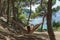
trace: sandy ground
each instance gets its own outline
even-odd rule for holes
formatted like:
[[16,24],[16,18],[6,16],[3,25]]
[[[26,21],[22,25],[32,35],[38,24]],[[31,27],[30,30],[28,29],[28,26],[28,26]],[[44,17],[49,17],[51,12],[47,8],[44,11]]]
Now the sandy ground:
[[[36,34],[40,37],[40,36],[46,39],[47,40],[49,39],[48,34],[47,32],[33,32]],[[60,40],[60,32],[57,31],[53,33],[55,33],[55,36],[56,40]]]
[[56,40],[60,40],[60,32],[55,32],[55,34]]

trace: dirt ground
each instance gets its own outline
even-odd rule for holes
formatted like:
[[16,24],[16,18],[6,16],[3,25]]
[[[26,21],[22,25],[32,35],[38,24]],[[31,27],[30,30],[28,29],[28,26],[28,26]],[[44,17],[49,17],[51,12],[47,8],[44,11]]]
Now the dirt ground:
[[[36,36],[42,37],[47,40],[49,39],[48,34],[47,32],[33,32],[38,35]],[[56,40],[60,40],[60,32],[58,31],[54,32],[55,34],[55,36]]]
[[60,32],[55,32],[55,34],[56,40],[60,40]]
[[[8,29],[4,28],[0,26],[0,40],[49,40],[49,37],[47,32],[35,32],[31,34],[18,35],[17,34],[9,33]],[[54,32],[55,34],[56,40],[60,40],[60,32],[56,31]]]

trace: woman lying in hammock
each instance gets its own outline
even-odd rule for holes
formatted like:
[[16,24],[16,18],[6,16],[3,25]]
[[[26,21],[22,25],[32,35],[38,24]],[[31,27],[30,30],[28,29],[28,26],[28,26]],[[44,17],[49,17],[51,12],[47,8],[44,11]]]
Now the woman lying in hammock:
[[42,23],[38,24],[34,25],[36,26],[32,25],[29,25],[25,27],[25,28],[27,32],[27,34],[33,33]]

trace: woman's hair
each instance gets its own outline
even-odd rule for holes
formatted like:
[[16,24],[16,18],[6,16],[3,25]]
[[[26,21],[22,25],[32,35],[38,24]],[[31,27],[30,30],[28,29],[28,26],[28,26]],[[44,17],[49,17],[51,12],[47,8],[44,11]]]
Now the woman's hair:
[[27,26],[27,33],[30,33],[31,29],[30,31],[30,26]]
[[27,29],[30,29],[30,26],[27,26]]

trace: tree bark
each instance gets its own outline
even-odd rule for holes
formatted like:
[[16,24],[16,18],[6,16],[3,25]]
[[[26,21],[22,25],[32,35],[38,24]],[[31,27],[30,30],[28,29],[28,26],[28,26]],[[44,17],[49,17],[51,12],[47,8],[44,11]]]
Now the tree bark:
[[7,23],[9,23],[9,1],[11,0],[7,0],[8,5],[7,10]]
[[2,7],[3,0],[0,0],[0,16],[2,16],[2,9],[3,5]]
[[47,18],[47,26],[48,32],[50,39],[51,40],[56,40],[55,37],[52,27],[52,23],[51,25],[52,21],[52,0],[49,0],[48,3],[48,7]]
[[[44,18],[43,16],[43,21],[41,27],[41,33],[43,29]],[[41,3],[40,4],[42,9],[42,4],[43,0],[41,0]]]
[[0,1],[0,17],[1,15],[1,0]]
[[44,21],[45,16],[43,16],[43,18],[41,28],[41,33],[43,31],[43,27]]
[[42,8],[42,4],[43,0],[41,0],[41,4],[40,2],[41,6]]
[[31,6],[32,0],[30,0],[30,11],[29,16],[27,21],[27,25],[29,25],[29,22],[32,10],[31,9],[32,7]]

